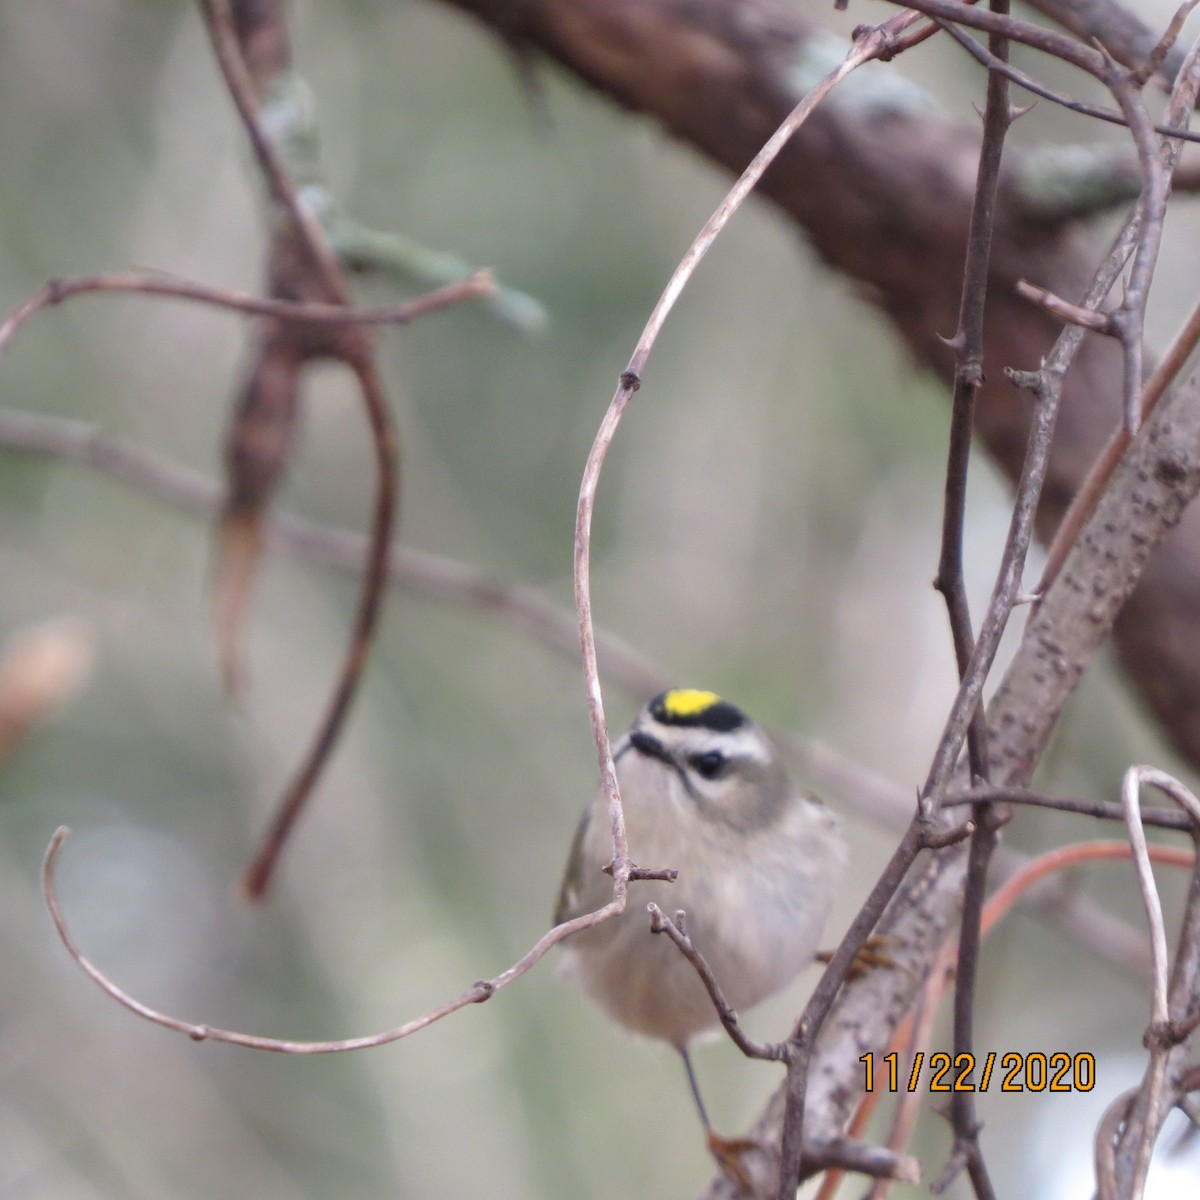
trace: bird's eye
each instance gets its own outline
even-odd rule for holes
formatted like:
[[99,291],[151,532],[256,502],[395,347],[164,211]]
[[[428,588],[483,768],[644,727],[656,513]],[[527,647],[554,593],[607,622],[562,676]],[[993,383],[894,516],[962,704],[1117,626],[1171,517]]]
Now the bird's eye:
[[692,756],[689,761],[692,768],[704,779],[713,780],[724,772],[728,761],[725,755],[719,751],[714,750]]

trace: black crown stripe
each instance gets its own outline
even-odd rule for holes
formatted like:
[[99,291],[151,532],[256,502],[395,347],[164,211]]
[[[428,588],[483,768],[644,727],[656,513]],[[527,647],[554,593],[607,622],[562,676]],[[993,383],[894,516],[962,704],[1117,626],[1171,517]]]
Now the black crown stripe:
[[719,699],[699,710],[683,713],[669,707],[666,700],[672,693],[668,691],[657,696],[650,702],[649,711],[656,720],[665,725],[704,728],[719,732],[728,732],[746,725],[749,719],[738,707],[726,700]]

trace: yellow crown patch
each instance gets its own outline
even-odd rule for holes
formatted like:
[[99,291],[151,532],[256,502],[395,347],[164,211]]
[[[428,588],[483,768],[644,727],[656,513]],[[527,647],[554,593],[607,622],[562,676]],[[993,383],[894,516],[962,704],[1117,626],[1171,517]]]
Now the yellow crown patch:
[[661,702],[662,710],[667,716],[679,720],[684,720],[698,715],[714,705],[721,702],[721,698],[714,692],[696,689],[676,689],[664,693]]

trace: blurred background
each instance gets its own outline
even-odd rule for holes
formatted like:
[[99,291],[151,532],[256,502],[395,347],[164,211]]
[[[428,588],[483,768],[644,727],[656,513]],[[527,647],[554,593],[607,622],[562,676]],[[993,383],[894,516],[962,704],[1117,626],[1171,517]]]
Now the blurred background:
[[[43,908],[36,875],[52,830],[72,826],[58,872],[64,908],[83,950],[139,999],[187,1019],[293,1039],[356,1036],[400,1023],[513,962],[547,927],[570,835],[597,776],[578,666],[488,614],[392,593],[354,716],[287,857],[272,903],[250,912],[232,887],[323,707],[346,640],[356,589],[348,577],[273,554],[260,581],[249,635],[251,686],[240,708],[222,700],[210,625],[211,531],[98,473],[0,449],[0,637],[8,641],[49,620],[91,668],[77,698],[0,766],[0,1198],[38,1200],[102,1197],[590,1197],[694,1194],[712,1172],[674,1054],[611,1028],[547,961],[507,991],[395,1046],[353,1056],[290,1058],[192,1042],[133,1018],[94,988],[64,954]],[[773,727],[816,740],[913,794],[923,778],[955,685],[944,609],[934,590],[947,412],[942,385],[914,372],[873,311],[770,208],[752,203],[732,222],[677,308],[618,436],[599,490],[593,575],[596,619],[680,683],[718,689]],[[404,443],[403,539],[570,603],[574,508],[582,464],[616,379],[665,280],[728,182],[689,151],[548,67],[535,106],[499,44],[457,13],[425,0],[292,4],[296,59],[318,99],[329,180],[355,217],[487,266],[546,306],[547,328],[530,337],[466,307],[382,336],[382,359]],[[242,290],[258,291],[264,250],[256,177],[193,5],[111,0],[35,5],[0,2],[0,305],[6,312],[52,277],[140,265]],[[213,477],[249,331],[237,317],[178,303],[106,297],[81,299],[35,319],[0,362],[0,406],[84,420]],[[985,1096],[986,1141],[1003,1195],[1088,1197],[1091,1130],[1105,1102],[1137,1077],[1149,995],[1031,916],[1015,915],[988,942],[977,1031],[982,1049],[1095,1052],[1099,1087],[1089,1096]],[[361,530],[370,500],[369,444],[353,386],[334,369],[312,377],[302,442],[281,503],[313,519]],[[1090,673],[1041,772],[1046,786],[1115,798],[1124,767],[1143,760],[1179,771],[1106,660]],[[696,1055],[718,1128],[742,1130],[779,1078],[717,1040]],[[974,465],[967,549],[972,594],[987,596],[1008,518],[1006,487],[982,458]],[[1200,254],[1191,212],[1173,215],[1152,319],[1160,346],[1191,302]],[[900,66],[969,121],[983,80],[950,46],[931,44]],[[891,848],[892,834],[847,812],[853,861],[828,937],[832,946]],[[1005,839],[1024,851],[1106,832],[1080,820],[1023,811]],[[1041,106],[1016,127],[1026,146],[1105,136],[1095,126]],[[1078,883],[1141,928],[1131,871],[1109,864]],[[782,1037],[804,996],[806,983],[749,1017],[756,1036]],[[1200,1161],[1195,1151],[1161,1165],[1154,1196],[1193,1195]],[[921,1154],[943,1162],[949,1130],[933,1117],[920,1127]],[[809,5],[832,29],[883,18],[883,5],[838,15]],[[647,698],[608,688],[614,730]],[[358,287],[366,302],[399,298],[378,281]]]

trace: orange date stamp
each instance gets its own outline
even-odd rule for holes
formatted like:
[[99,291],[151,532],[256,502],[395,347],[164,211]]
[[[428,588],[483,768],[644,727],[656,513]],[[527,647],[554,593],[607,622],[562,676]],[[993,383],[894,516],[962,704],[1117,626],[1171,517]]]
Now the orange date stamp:
[[888,1092],[927,1090],[931,1093],[980,1092],[1040,1093],[1089,1092],[1096,1086],[1096,1062],[1093,1053],[1040,1052],[974,1053],[917,1052],[909,1069],[900,1063],[899,1054],[895,1051],[882,1055],[867,1053],[858,1058],[864,1069],[864,1089],[868,1094],[877,1090]]

